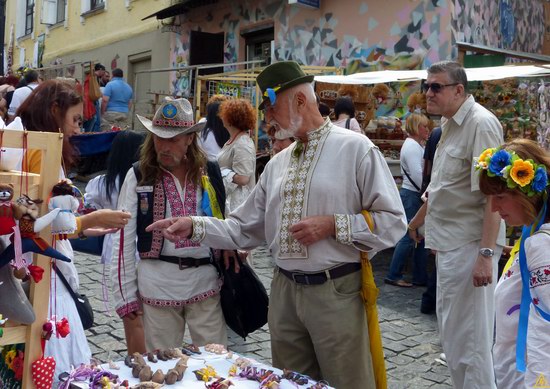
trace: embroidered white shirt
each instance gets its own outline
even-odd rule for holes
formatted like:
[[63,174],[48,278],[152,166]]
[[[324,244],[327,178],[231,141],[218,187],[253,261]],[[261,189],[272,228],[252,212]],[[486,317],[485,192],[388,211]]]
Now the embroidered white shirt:
[[[134,170],[130,168],[121,189],[117,207],[131,213],[131,217],[124,230],[124,267],[121,271],[122,286],[119,286],[118,275],[118,254],[120,243],[120,234],[114,234],[113,241],[113,256],[111,268],[111,281],[116,309],[138,300],[137,294],[138,290],[143,302],[163,306],[180,306],[201,300],[219,292],[219,283],[216,269],[212,266],[207,265],[180,270],[178,265],[154,259],[141,260],[137,264],[135,260],[136,244],[137,215],[138,209],[137,182]],[[174,243],[165,240],[160,254],[169,256],[202,258],[210,256],[210,250],[208,246],[176,248]],[[203,214],[200,208],[202,194],[200,186],[197,190],[197,215]],[[177,178],[173,177],[180,196],[183,200],[183,190]],[[168,199],[166,199],[166,217],[171,217],[171,211]],[[125,296],[123,300],[120,288]],[[153,208],[153,203],[148,205]]]
[[[347,262],[360,262],[360,250],[369,252],[371,259],[376,252],[394,245],[406,233],[406,219],[397,188],[382,154],[367,137],[333,125],[327,120],[321,128],[310,134],[310,140],[297,162],[293,155],[299,144],[293,144],[275,156],[267,165],[255,188],[245,202],[224,221],[201,217],[193,217],[193,238],[205,244],[215,244],[221,248],[240,248],[249,250],[267,241],[271,253],[280,267],[288,270],[319,271]],[[335,215],[336,227],[336,238],[328,238],[305,248],[298,244],[295,250],[291,248],[294,241],[287,239],[288,226],[295,222],[295,214],[297,219],[317,215]],[[370,211],[375,223],[374,231],[370,231],[361,213],[362,209]]]

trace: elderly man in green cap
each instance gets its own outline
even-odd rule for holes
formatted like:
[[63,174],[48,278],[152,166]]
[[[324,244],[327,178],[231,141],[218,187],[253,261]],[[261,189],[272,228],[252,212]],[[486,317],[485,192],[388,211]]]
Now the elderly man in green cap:
[[[372,257],[376,252],[394,245],[406,231],[406,219],[396,186],[383,156],[368,138],[335,126],[319,113],[312,84],[313,76],[306,75],[295,61],[273,63],[260,73],[257,79],[263,98],[260,108],[264,109],[266,122],[276,128],[275,136],[282,138],[292,137],[297,141],[271,159],[248,199],[224,221],[205,217],[173,218],[153,223],[148,230],[162,230],[165,237],[170,240],[187,237],[194,241],[223,248],[237,248],[249,250],[266,242],[276,262],[270,297],[269,322],[274,366],[294,370],[308,375],[315,379],[323,379],[333,386],[346,389],[375,387],[366,315],[361,296],[360,251],[366,251]],[[368,218],[363,217],[363,210],[368,211]]]

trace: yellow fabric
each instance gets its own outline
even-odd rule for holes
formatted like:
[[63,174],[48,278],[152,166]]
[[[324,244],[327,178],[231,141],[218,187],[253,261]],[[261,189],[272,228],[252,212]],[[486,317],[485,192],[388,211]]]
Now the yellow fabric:
[[210,206],[214,217],[219,219],[223,219],[224,215],[222,214],[220,206],[218,203],[216,193],[212,185],[208,176],[204,174],[201,179],[202,186],[208,194],[210,202]]
[[30,173],[40,174],[41,162],[41,150],[27,150],[25,158],[23,160],[23,171],[26,171]]
[[521,239],[517,239],[515,244],[512,249],[508,260],[504,267],[503,272],[504,273],[506,273],[511,266],[518,251],[519,251],[519,247]]
[[[377,389],[387,389],[387,381],[384,355],[376,302],[379,292],[375,282],[371,263],[366,252],[361,252],[362,274],[362,295],[367,316],[368,327],[370,342],[370,348],[373,364],[376,386]],[[371,231],[374,229],[374,222],[371,215],[368,211],[363,210],[362,213]]]

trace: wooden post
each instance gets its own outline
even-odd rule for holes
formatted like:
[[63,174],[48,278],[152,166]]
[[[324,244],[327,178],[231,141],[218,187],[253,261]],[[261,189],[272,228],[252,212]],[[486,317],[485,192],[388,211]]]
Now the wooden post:
[[[35,388],[32,381],[31,370],[31,364],[42,356],[41,340],[42,326],[48,318],[48,313],[50,289],[50,258],[40,255],[35,255],[33,263],[45,269],[42,281],[38,283],[31,282],[29,299],[35,312],[36,320],[32,325],[12,327],[7,331],[0,344],[12,344],[25,342],[25,352],[22,388]],[[41,150],[42,156],[40,179],[38,188],[39,198],[45,201],[41,204],[41,216],[48,212],[47,200],[53,187],[59,180],[59,174],[61,166],[63,135],[56,133],[30,132],[17,130],[4,130],[2,147],[22,148],[24,137],[27,137],[27,148]],[[51,230],[49,226],[40,232],[40,236],[48,242],[51,241]]]

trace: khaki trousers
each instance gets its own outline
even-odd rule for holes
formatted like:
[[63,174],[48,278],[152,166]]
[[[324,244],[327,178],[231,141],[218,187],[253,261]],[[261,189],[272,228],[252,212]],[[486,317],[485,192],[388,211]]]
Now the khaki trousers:
[[361,286],[361,272],[358,271],[335,280],[330,280],[321,285],[306,285],[296,284],[276,269],[271,288],[269,315],[273,365],[278,368],[286,368],[307,375],[316,380],[326,380],[330,385],[340,389],[364,389],[375,388],[374,376],[370,349],[366,314],[360,294]]
[[171,348],[182,347],[186,322],[189,328],[191,338],[194,345],[201,346],[211,343],[227,345],[227,332],[226,325],[221,308],[220,297],[216,295],[203,301],[187,305],[181,308],[159,307],[143,304],[143,321],[146,347],[147,351],[160,350]]
[[480,241],[474,241],[456,250],[448,251],[438,251],[436,256],[437,270],[437,317],[442,347],[445,353],[454,389],[487,389],[496,388],[493,367],[492,351],[495,312],[494,305],[494,291],[497,281],[498,260],[502,252],[502,247],[496,246],[493,261],[493,282],[485,287],[474,287],[472,273],[477,258],[480,245]]
[[112,126],[116,126],[124,130],[129,124],[129,114],[120,112],[110,111],[106,111],[101,117],[101,131],[110,131]]

